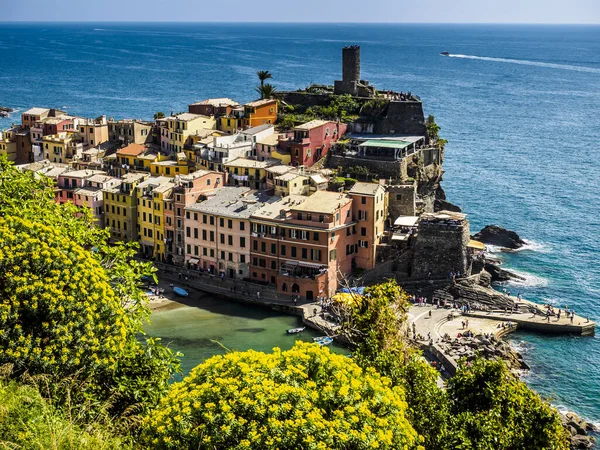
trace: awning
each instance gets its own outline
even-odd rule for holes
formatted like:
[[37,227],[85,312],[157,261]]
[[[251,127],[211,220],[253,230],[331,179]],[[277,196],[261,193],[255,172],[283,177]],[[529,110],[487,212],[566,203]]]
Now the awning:
[[419,220],[418,216],[400,216],[394,221],[394,226],[399,226],[410,227],[415,226],[417,221]]
[[194,258],[190,258],[192,259],[188,260],[188,263],[193,265],[197,265],[199,262],[199,260]]
[[478,250],[482,250],[482,251],[486,249],[486,245],[481,242],[474,240],[470,239],[467,245],[468,248],[470,248]]
[[318,269],[320,269],[325,266],[323,264],[313,263],[302,261],[298,261],[298,265],[302,267],[313,268]]
[[409,235],[407,234],[394,234],[391,239],[393,241],[405,241],[408,239]]
[[413,143],[401,140],[379,139],[371,139],[359,144],[359,147],[374,147],[385,148],[402,149],[407,147],[413,144]]

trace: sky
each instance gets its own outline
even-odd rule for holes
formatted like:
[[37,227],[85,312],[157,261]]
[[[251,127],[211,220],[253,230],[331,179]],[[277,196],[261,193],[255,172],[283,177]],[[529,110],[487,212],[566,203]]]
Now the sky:
[[300,0],[144,0],[84,0],[80,2],[43,0],[0,0],[0,22],[21,21],[74,21],[103,22],[121,21],[132,22],[316,22],[461,23],[531,23],[600,24],[600,0]]

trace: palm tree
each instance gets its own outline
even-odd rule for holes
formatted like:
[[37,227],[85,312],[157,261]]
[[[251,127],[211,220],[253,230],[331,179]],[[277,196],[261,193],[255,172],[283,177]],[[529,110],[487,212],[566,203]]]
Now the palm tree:
[[271,84],[262,84],[258,86],[257,85],[256,92],[260,94],[261,99],[268,99],[273,97],[276,91],[276,88]]
[[257,75],[260,81],[261,85],[261,88],[264,84],[265,80],[270,79],[272,79],[272,74],[268,71],[264,71],[262,70],[257,72]]

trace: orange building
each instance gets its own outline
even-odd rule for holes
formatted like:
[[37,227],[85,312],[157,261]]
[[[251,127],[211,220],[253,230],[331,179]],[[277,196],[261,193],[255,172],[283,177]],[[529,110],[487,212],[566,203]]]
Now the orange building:
[[271,99],[264,99],[251,102],[244,105],[244,117],[242,120],[242,124],[243,128],[254,127],[266,124],[274,124],[277,119],[277,100]]
[[269,284],[276,287],[279,295],[298,296],[309,301],[319,297],[333,295],[338,287],[340,276],[347,275],[357,266],[356,256],[358,249],[356,222],[353,218],[352,211],[353,198],[347,194],[322,191],[318,191],[310,197],[291,195],[276,202],[265,205],[251,216],[251,249],[250,274],[252,281]]

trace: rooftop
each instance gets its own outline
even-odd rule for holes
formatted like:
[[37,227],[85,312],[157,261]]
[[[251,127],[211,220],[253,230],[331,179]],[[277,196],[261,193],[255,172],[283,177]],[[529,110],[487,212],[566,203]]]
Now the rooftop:
[[175,120],[187,122],[198,118],[206,118],[207,116],[200,115],[198,114],[186,113],[182,113],[177,115],[169,118],[172,120]]
[[175,181],[172,177],[157,176],[159,177],[150,177],[138,184],[137,187],[138,189],[151,188],[155,188],[163,184],[172,183]]
[[264,137],[260,138],[257,142],[259,144],[267,145],[272,146],[277,145],[279,141],[279,135],[275,133],[274,133]]
[[75,189],[73,192],[78,195],[84,195],[90,197],[95,197],[100,191],[101,193],[101,189],[96,187],[86,186],[86,187]]
[[290,195],[272,202],[271,202],[264,205],[259,209],[255,211],[252,217],[260,219],[279,220],[283,220],[284,218],[281,213],[284,212],[284,214],[292,208],[293,206],[298,205],[305,201],[309,197],[298,195]]
[[87,179],[89,182],[102,183],[109,182],[107,181],[113,180],[117,180],[119,179],[103,174],[99,174],[91,176]]
[[244,106],[255,107],[257,107],[276,102],[278,101],[274,99],[259,99],[261,100],[256,100],[245,104]]
[[420,216],[422,221],[446,221],[450,220],[455,221],[461,221],[466,220],[467,214],[450,211],[444,210],[439,212],[431,213],[424,213]]
[[296,172],[289,172],[275,178],[276,180],[289,181],[293,180],[299,177],[303,177],[306,178],[306,176],[298,173]]
[[291,208],[293,210],[320,213],[326,213],[331,214],[352,200],[348,195],[334,192],[322,191],[318,191],[306,198],[306,200],[299,205]]
[[202,105],[223,106],[238,106],[239,104],[238,102],[229,98],[213,98],[211,99],[206,99],[202,101],[191,104],[194,105]]
[[117,155],[122,156],[137,156],[143,153],[147,150],[147,147],[143,145],[139,144],[132,143],[125,147],[116,151]]
[[275,201],[275,198],[269,196],[259,191],[253,191],[246,187],[223,187],[215,191],[215,195],[202,202],[194,204],[185,208],[188,210],[224,216],[239,218],[248,218],[257,210],[261,208],[266,203]]
[[308,130],[323,126],[324,125],[330,122],[331,121],[317,119],[305,123],[298,126],[294,127],[294,130]]
[[273,128],[274,130],[274,126],[271,124],[264,124],[258,126],[247,129],[241,132],[241,134],[250,135],[252,135],[260,133],[269,129],[269,128]]
[[48,108],[33,107],[23,113],[23,114],[30,115],[40,115],[50,111]]
[[80,170],[70,171],[66,173],[63,174],[63,176],[71,178],[88,178],[97,175],[106,175],[106,172],[102,171],[85,169],[84,170]]
[[285,165],[273,165],[275,166],[268,167],[266,170],[267,172],[275,174],[282,175],[291,171],[295,169],[291,166]]
[[225,167],[232,167],[255,168],[260,168],[265,169],[277,163],[271,160],[261,161],[252,160],[245,158],[240,157],[233,160],[224,164]]
[[377,192],[381,185],[377,183],[356,182],[349,192],[351,194],[369,195],[372,196],[376,195]]

